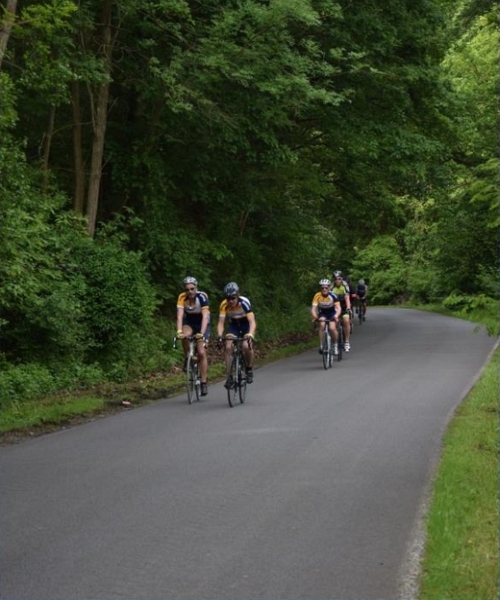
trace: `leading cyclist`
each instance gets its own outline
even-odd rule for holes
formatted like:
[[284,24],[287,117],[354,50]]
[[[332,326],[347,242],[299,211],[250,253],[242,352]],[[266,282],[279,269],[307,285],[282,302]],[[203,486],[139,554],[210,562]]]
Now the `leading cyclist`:
[[184,280],[184,291],[179,296],[177,302],[177,338],[182,340],[184,355],[185,355],[183,369],[185,372],[187,363],[187,356],[189,349],[188,337],[196,335],[201,381],[201,395],[205,397],[208,393],[207,379],[208,369],[208,362],[206,350],[206,343],[210,335],[210,315],[208,294],[197,289],[198,283],[195,277],[188,276]]
[[341,313],[341,307],[338,296],[330,290],[332,283],[329,279],[325,278],[319,281],[320,291],[315,294],[312,301],[311,310],[311,314],[314,320],[319,322],[319,341],[320,339],[319,353],[323,355],[323,350],[322,343],[326,320],[329,320],[328,326],[331,337],[333,341],[333,351],[334,355],[338,355],[338,334],[336,325]]
[[[247,384],[253,383],[253,370],[254,354],[253,343],[257,326],[255,316],[250,301],[247,297],[240,295],[239,286],[234,282],[229,282],[224,289],[224,300],[220,303],[219,318],[217,329],[218,342],[222,343],[222,338],[224,331],[226,316],[229,320],[228,329],[225,338],[225,353],[226,373],[229,374],[232,352],[232,340],[238,337],[243,337],[244,339],[242,346],[243,353],[245,358]],[[228,377],[224,385],[227,389],[231,389],[234,384]]]

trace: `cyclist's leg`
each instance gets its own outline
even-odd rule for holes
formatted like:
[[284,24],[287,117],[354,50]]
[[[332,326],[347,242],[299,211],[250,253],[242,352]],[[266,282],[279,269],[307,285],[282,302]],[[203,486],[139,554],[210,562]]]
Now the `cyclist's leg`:
[[[202,384],[207,382],[208,368],[208,360],[206,348],[207,346],[207,341],[205,340],[199,340],[197,344],[197,349],[199,360],[200,375]],[[208,341],[210,334],[210,325],[206,332],[206,337]],[[196,334],[200,333],[200,327],[196,328],[197,329],[192,332]]]
[[[254,352],[252,344],[245,340],[242,345],[242,351],[244,356],[245,362],[247,369],[252,369],[254,360]],[[241,324],[239,331],[239,336],[242,337],[248,333],[249,333],[250,326],[249,323]]]
[[226,377],[230,377],[230,370],[232,361],[233,347],[233,341],[238,335],[229,330],[225,337],[225,355],[226,373]]
[[332,344],[338,344],[338,340],[337,325],[335,321],[334,321],[332,316],[332,319],[328,324],[329,331],[331,340],[332,340]]
[[182,331],[183,335],[182,344],[184,355],[183,371],[186,371],[187,362],[187,358],[189,350],[189,342],[188,338],[193,335],[193,329],[191,325],[184,323],[182,327]]
[[346,345],[350,344],[350,316],[348,312],[346,312],[341,315],[344,337],[344,344]]

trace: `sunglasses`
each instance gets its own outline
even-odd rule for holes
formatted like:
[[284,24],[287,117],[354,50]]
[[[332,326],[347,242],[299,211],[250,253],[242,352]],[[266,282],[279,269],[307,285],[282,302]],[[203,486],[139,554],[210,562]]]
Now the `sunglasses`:
[[330,286],[321,286],[321,289],[327,289],[328,290]]
[[237,299],[237,296],[232,296],[227,298],[229,299],[227,300],[231,300],[232,301]]
[[195,287],[191,287],[189,288],[185,288],[187,292],[195,291],[196,289]]
[[342,281],[342,278],[340,277],[336,277],[335,280],[338,281]]

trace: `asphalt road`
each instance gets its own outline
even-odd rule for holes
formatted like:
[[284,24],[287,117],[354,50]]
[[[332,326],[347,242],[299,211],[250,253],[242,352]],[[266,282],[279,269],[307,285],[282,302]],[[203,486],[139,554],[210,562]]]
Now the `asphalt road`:
[[190,407],[184,395],[2,449],[1,516],[2,599],[156,600],[161,599],[398,599],[409,572],[409,559],[418,531],[418,520],[440,450],[441,437],[452,412],[470,388],[494,346],[495,340],[465,321],[407,309],[371,309],[366,323],[354,331],[351,353],[327,372],[315,350],[257,369],[245,405],[229,409],[221,382],[210,387],[207,399]]

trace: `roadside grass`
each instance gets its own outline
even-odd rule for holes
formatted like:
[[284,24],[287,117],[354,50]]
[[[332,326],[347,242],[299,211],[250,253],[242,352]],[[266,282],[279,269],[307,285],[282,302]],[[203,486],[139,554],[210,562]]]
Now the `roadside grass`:
[[[0,433],[2,443],[11,443],[52,431],[58,428],[74,425],[111,413],[130,409],[162,399],[174,396],[184,392],[185,376],[177,365],[168,371],[151,374],[147,377],[134,381],[118,384],[109,383],[96,386],[88,390],[63,392],[21,402],[5,403],[0,413]],[[310,334],[304,334],[272,343],[257,344],[256,353],[256,367],[298,353],[311,347],[315,343]],[[223,379],[225,370],[222,355],[213,350],[210,359],[208,381],[214,383]]]
[[499,352],[497,348],[492,359],[467,398],[459,407],[445,435],[442,458],[433,488],[433,496],[427,519],[427,536],[425,553],[422,562],[419,598],[423,600],[492,600],[499,597],[499,510],[498,501],[499,479],[498,457],[499,451],[499,425],[498,421],[499,401]]

